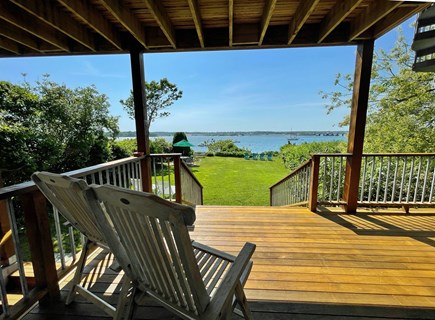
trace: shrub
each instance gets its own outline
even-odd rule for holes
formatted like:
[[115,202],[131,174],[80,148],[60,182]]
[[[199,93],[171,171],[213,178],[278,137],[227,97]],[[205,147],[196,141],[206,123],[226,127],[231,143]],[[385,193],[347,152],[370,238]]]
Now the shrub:
[[346,148],[345,142],[341,141],[330,141],[326,142],[317,142],[305,143],[298,145],[289,144],[285,145],[280,148],[280,156],[282,159],[286,168],[293,170],[307,160],[310,159],[313,154],[320,153],[340,153],[345,152]]

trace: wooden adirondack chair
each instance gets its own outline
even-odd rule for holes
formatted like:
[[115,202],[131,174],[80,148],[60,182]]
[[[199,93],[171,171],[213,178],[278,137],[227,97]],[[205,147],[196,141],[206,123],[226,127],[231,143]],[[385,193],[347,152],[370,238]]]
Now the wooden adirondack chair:
[[[73,226],[81,232],[87,239],[78,262],[77,267],[72,283],[72,287],[66,299],[67,306],[74,301],[76,294],[80,294],[89,301],[95,304],[116,320],[122,315],[123,307],[126,303],[125,296],[121,295],[118,304],[119,308],[114,307],[84,287],[80,285],[83,275],[83,271],[89,251],[94,244],[107,249],[107,243],[99,227],[94,214],[88,203],[85,193],[89,188],[86,181],[47,172],[37,172],[32,175],[32,179],[45,196]],[[127,290],[129,286],[127,277],[123,286]]]
[[[87,192],[89,201],[102,231],[114,255],[132,282],[136,298],[142,294],[152,298],[179,316],[185,319],[230,319],[236,302],[240,304],[245,319],[252,319],[244,294],[243,287],[252,267],[251,257],[255,249],[255,244],[246,243],[237,257],[192,241],[189,236],[187,226],[193,224],[196,214],[191,207],[169,202],[152,194],[122,189],[112,186],[100,186],[92,185],[93,192]],[[131,317],[133,307],[129,307],[129,317]]]

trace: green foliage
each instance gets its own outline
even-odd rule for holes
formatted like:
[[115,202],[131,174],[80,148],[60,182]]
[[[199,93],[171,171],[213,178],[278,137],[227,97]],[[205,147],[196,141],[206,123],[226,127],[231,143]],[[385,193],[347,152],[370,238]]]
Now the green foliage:
[[[401,32],[394,47],[390,52],[379,50],[375,55],[372,73],[364,152],[389,152],[393,153],[402,152],[435,152],[435,147],[435,89],[435,73],[419,73],[412,71],[411,67],[414,59],[414,54]],[[329,112],[340,107],[350,107],[352,98],[353,78],[349,75],[338,74],[334,83],[340,88],[336,92],[323,93],[323,98],[329,100],[328,108]],[[349,117],[346,117],[342,123],[343,126],[349,124]]]
[[256,161],[237,158],[211,157],[201,158],[199,167],[192,168],[194,173],[203,186],[204,198],[205,205],[230,205],[253,206],[269,206],[269,187],[289,173],[280,160],[275,158],[273,161]]
[[6,186],[28,180],[31,174],[37,170],[46,170],[56,172],[63,172],[107,161],[111,158],[110,141],[118,133],[117,118],[109,115],[109,104],[107,96],[99,93],[94,86],[82,88],[71,89],[51,81],[48,76],[44,76],[42,81],[38,82],[33,86],[27,83],[17,85],[6,82],[0,82],[0,179]]
[[312,155],[318,153],[341,153],[346,151],[346,146],[345,142],[341,141],[329,141],[327,142],[317,142],[305,143],[297,145],[289,144],[285,145],[280,148],[280,156],[284,163],[285,167],[292,171],[301,165],[302,163],[311,158]]
[[[176,101],[182,97],[183,92],[178,89],[176,85],[169,82],[167,78],[164,78],[158,81],[145,82],[146,103],[148,112],[147,117],[147,123],[148,129],[154,120],[159,117],[166,117],[170,115],[170,112],[164,110],[170,106]],[[120,102],[131,118],[134,119],[134,107],[133,92],[131,92],[129,97],[125,100],[120,100]]]
[[202,142],[201,146],[208,147],[207,156],[211,156],[234,157],[243,157],[245,153],[250,151],[246,149],[240,148],[234,143],[236,143],[233,139],[217,140],[217,141],[213,139]]
[[[112,155],[113,159],[120,159],[132,156],[137,149],[136,139],[126,139],[115,141],[112,145]],[[167,153],[171,152],[172,145],[163,138],[158,138],[150,140],[150,153],[155,154],[163,153]]]

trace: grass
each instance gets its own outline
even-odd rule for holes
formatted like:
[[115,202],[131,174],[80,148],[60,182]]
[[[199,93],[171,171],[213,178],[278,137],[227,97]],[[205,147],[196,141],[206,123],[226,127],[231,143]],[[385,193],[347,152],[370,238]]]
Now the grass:
[[242,158],[216,157],[207,157],[201,159],[199,167],[192,168],[194,173],[203,186],[204,198],[204,204],[209,205],[226,205],[249,206],[269,206],[269,187],[289,173],[279,158],[272,161],[246,160]]

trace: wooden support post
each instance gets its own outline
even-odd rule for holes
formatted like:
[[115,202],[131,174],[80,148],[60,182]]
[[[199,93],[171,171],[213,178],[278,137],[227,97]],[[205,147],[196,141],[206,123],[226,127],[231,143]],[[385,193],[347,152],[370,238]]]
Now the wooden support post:
[[174,174],[175,180],[176,198],[176,202],[181,204],[182,202],[182,194],[181,175],[181,156],[179,155],[175,155],[174,158]]
[[130,51],[131,68],[133,91],[133,95],[135,115],[135,121],[138,152],[139,155],[146,155],[146,157],[142,160],[140,165],[142,178],[142,185],[143,191],[152,192],[150,147],[149,140],[149,126],[147,113],[145,87],[143,53],[138,49],[134,49]]
[[36,287],[43,289],[47,288],[48,294],[47,298],[41,300],[42,304],[56,301],[60,299],[60,294],[54,254],[54,250],[51,236],[46,199],[40,191],[33,191],[35,192],[25,194],[21,196],[24,211],[26,230],[30,248],[31,258],[35,275]]
[[309,200],[308,204],[309,206],[309,210],[313,212],[316,212],[317,208],[318,192],[319,176],[320,156],[316,155],[313,155],[311,161],[311,166],[310,185]]
[[345,209],[347,213],[355,213],[357,208],[358,191],[361,168],[363,149],[366,121],[370,84],[371,73],[374,47],[374,40],[366,40],[358,45],[357,51],[352,102],[351,110],[347,152],[352,155],[347,158],[346,165],[346,170],[343,194],[344,201],[346,202]]

